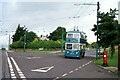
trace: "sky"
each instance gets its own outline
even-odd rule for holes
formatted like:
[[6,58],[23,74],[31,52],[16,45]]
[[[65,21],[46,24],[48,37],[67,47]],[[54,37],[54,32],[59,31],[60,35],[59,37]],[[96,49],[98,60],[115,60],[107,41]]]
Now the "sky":
[[[115,8],[118,9],[118,3],[120,0],[45,0],[23,0],[1,0],[0,3],[0,47],[8,47],[9,35],[12,37],[12,36],[15,32],[16,29],[19,23],[21,26],[21,27],[25,25],[25,26],[29,31],[33,31],[34,32],[39,36],[42,34],[48,34],[54,31],[58,26],[65,27],[67,31],[72,30],[73,30],[74,26],[78,26],[78,29],[81,31],[85,32],[87,36],[87,40],[89,43],[94,42],[96,42],[96,38],[94,34],[95,33],[90,30],[92,29],[94,24],[96,24],[97,16],[96,18],[97,10],[97,5],[83,5],[84,3],[89,4],[97,4],[98,1],[99,1],[100,5],[100,11],[103,12],[110,12],[110,8],[115,9]],[[78,17],[79,15],[79,19]],[[74,18],[75,17],[77,18]],[[12,40],[11,41],[12,43]]]

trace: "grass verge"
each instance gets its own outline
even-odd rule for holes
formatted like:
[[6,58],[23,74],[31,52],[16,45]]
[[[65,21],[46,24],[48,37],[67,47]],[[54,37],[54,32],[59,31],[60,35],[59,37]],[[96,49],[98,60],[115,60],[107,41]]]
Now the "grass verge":
[[[108,53],[108,66],[111,67],[117,67],[118,65],[118,50],[116,50],[114,54],[113,60],[112,58],[111,60],[110,53]],[[98,65],[103,66],[103,55],[100,55],[99,59],[95,60],[95,63]]]

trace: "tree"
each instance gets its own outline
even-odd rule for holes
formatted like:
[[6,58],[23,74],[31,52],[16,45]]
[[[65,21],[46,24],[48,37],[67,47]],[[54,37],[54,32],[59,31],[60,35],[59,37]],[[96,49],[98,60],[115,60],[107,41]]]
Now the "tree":
[[31,42],[36,38],[37,38],[36,32],[35,34],[33,31],[28,32],[30,31],[27,30],[27,27],[26,29],[24,25],[24,27],[20,27],[20,24],[19,24],[17,29],[16,30],[15,34],[13,36],[13,42],[19,41],[19,40],[24,42],[24,38],[25,32],[26,31],[26,42]]
[[108,12],[106,13],[102,12],[104,13],[99,13],[99,19],[100,17],[98,24],[99,24],[98,27],[99,26],[97,31],[97,24],[96,26],[95,24],[93,29],[92,27],[92,31],[96,33],[94,34],[99,36],[98,37],[99,41],[98,40],[99,47],[102,46],[103,48],[107,48],[107,47],[111,46],[111,58],[113,58],[113,55],[115,51],[114,46],[117,45],[117,44],[120,39],[120,37],[118,37],[120,33],[119,32],[118,30],[120,30],[120,27],[117,20],[115,20],[115,15],[113,15],[114,13],[112,12],[116,12],[116,9],[115,9],[109,13]]
[[64,41],[66,38],[66,29],[62,27],[59,27],[51,33],[50,32],[50,36],[48,38],[51,40],[56,41],[62,39],[62,33],[63,35]]
[[20,27],[20,24],[19,24],[14,35],[13,36],[13,42],[19,41],[22,36],[24,36],[24,34],[26,30],[26,28],[24,27]]
[[34,49],[38,49],[39,47],[40,42],[39,41],[36,37],[33,41],[27,44],[27,48],[33,49],[32,48]]
[[[27,43],[31,42],[36,38],[38,38],[38,36],[36,35],[37,34],[31,31],[29,32],[30,31],[26,31],[26,41]],[[24,41],[24,36],[22,36],[20,40],[23,41]]]

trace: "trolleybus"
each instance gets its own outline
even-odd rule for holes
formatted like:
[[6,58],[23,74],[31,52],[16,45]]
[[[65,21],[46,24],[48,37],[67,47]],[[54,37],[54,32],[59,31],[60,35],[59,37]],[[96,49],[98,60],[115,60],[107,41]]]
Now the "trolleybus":
[[85,44],[87,40],[86,37],[85,33],[77,30],[78,31],[68,31],[66,35],[66,39],[65,48],[65,55],[64,53],[65,58],[68,57],[72,57],[83,58],[85,54]]

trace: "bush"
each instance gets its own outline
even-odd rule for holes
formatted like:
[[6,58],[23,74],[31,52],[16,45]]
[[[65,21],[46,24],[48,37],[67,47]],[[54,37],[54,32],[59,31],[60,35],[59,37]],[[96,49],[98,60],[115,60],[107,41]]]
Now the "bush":
[[13,43],[9,46],[12,48],[16,48],[14,49],[19,48],[23,48],[24,46],[24,42],[20,41],[17,41]]
[[[52,41],[54,40],[50,40],[46,41],[48,40],[39,41],[39,40],[35,38],[32,42],[27,43],[26,46],[28,49],[37,49],[41,48],[48,49],[52,49],[61,48],[62,44],[62,40]],[[20,41],[19,41],[12,43],[10,46],[10,47],[15,49],[18,48],[23,48],[24,46],[24,42]],[[63,41],[63,45],[65,46],[65,41]]]

